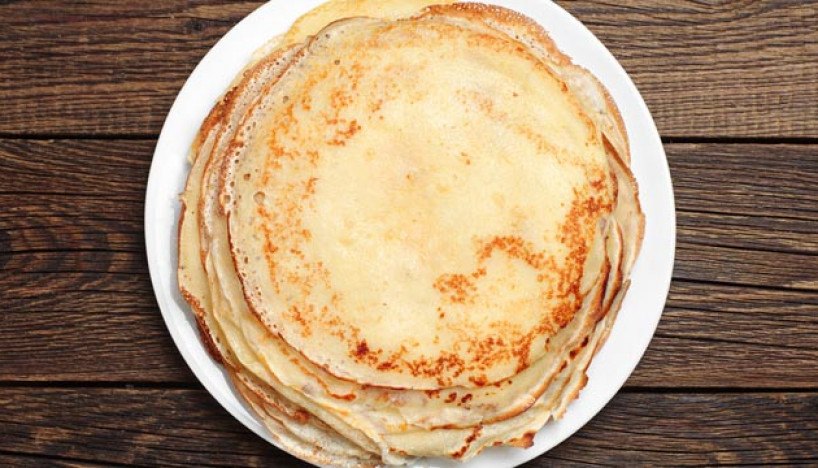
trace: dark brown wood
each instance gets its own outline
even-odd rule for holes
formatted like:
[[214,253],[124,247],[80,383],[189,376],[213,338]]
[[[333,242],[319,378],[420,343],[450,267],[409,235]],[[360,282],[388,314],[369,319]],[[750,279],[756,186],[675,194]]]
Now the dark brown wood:
[[2,182],[0,193],[7,194],[33,193],[39,195],[73,195],[89,197],[96,194],[98,198],[117,201],[128,199],[135,203],[144,201],[137,195],[144,194],[155,141],[103,140],[26,140],[1,139],[0,144],[0,175]]
[[679,281],[675,281],[672,286],[668,302],[658,329],[638,368],[628,381],[628,385],[650,387],[773,388],[818,388],[818,348],[814,342],[818,334],[818,295],[812,292],[779,290]]
[[662,135],[687,137],[816,136],[818,109],[809,102],[818,98],[818,87],[815,80],[818,75],[818,7],[815,1],[793,1],[783,0],[761,1],[734,0],[717,2],[634,0],[612,2],[588,0],[559,2],[592,30],[612,52],[630,74],[649,106]]
[[744,250],[727,247],[718,247],[700,244],[688,245],[681,238],[676,250],[677,260],[674,278],[703,281],[712,281],[743,285],[818,290],[818,256],[779,252]]
[[179,88],[206,51],[231,27],[261,3],[224,1],[191,2],[175,0],[162,2],[144,1],[129,4],[103,1],[54,3],[45,1],[4,2],[0,7],[0,54],[4,59],[0,65],[0,98],[5,104],[0,123],[3,132],[24,133],[142,134],[157,132]]
[[[564,1],[559,3],[587,24],[620,60],[641,90],[664,136],[751,137],[818,137],[818,85],[818,14],[815,3],[780,0],[760,2],[736,1],[708,3],[689,1],[672,3],[646,0],[622,2]],[[201,57],[232,26],[261,2],[202,1],[66,2],[56,9],[51,1],[2,2],[0,9],[0,101],[5,105],[0,117],[0,134],[157,134],[178,90]]]
[[12,467],[23,466],[43,466],[73,468],[81,468],[107,466],[101,464],[88,462],[72,461],[38,455],[10,454],[0,453],[0,466]]
[[0,449],[8,455],[43,455],[57,460],[111,464],[134,464],[144,466],[168,465],[223,466],[309,466],[274,448],[245,428],[220,407],[204,390],[99,389],[67,388],[4,388],[0,389],[0,429],[3,435]]
[[666,145],[679,210],[710,213],[716,215],[766,217],[768,230],[789,231],[789,227],[778,230],[778,219],[807,221],[795,228],[796,232],[788,235],[809,234],[818,214],[818,191],[814,185],[818,172],[818,145],[789,145],[779,144],[757,145],[724,145],[702,144],[676,145]]
[[623,466],[646,465],[679,465],[752,464],[768,465],[800,463],[815,464],[817,454],[814,448],[818,445],[818,398],[815,393],[725,394],[637,394],[619,394],[593,421],[570,439],[535,462],[531,466],[548,466],[552,463],[573,462]]
[[[0,2],[0,285],[0,466],[109,466],[113,465],[306,466],[258,439],[226,413],[199,385],[173,345],[153,297],[144,249],[143,222],[144,191],[156,136],[178,90],[201,57],[226,31],[262,2],[217,0],[133,2],[19,0]],[[617,57],[641,90],[665,139],[677,201],[678,243],[676,268],[667,307],[650,348],[620,394],[593,420],[565,443],[526,466],[774,464],[818,463],[818,168],[818,2],[785,0],[704,2],[558,0],[561,5],[585,23]]]
[[[102,389],[88,388],[21,388],[0,388],[0,430],[4,435],[2,451],[7,455],[47,455],[53,460],[152,465],[306,466],[269,445],[236,422],[203,390]],[[818,462],[814,448],[818,443],[818,396],[814,393],[682,394],[623,393],[619,395],[590,423],[573,437],[528,466],[549,466],[556,463],[651,464],[685,465],[723,463],[771,463]]]

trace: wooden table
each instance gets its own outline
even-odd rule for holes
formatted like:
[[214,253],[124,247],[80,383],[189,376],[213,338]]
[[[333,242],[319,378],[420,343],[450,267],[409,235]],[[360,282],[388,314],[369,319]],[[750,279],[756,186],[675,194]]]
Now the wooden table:
[[[158,132],[177,91],[203,54],[259,2],[196,1],[64,2],[21,0],[0,3],[0,388],[0,465],[188,464],[294,466],[300,463],[257,438],[226,413],[193,377],[174,346],[160,316],[150,284],[143,242],[143,205],[145,184]],[[631,1],[624,2],[568,1],[559,2],[591,28],[627,68],[649,104],[665,142],[676,191],[679,232],[674,282],[661,324],[644,359],[619,395],[584,429],[530,466],[567,463],[658,464],[818,463],[818,3],[798,1]]]

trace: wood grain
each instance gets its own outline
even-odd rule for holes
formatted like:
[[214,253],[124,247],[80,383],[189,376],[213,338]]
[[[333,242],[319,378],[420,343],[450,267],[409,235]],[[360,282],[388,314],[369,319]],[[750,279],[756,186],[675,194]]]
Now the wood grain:
[[726,394],[675,394],[619,394],[597,417],[565,443],[535,462],[532,466],[547,466],[552,463],[572,462],[588,464],[608,464],[616,466],[695,465],[703,466],[724,465],[817,463],[814,447],[818,446],[818,423],[814,415],[818,413],[818,398],[814,393]]
[[[818,190],[815,186],[815,181],[818,176],[818,145],[796,145],[776,144],[754,145],[724,145],[702,144],[676,145],[666,145],[679,210],[733,216],[741,215],[807,221],[797,230],[802,232],[805,226],[814,226],[813,222],[818,216]],[[778,229],[778,219],[769,219],[767,229],[774,231],[785,231],[789,229]]]
[[648,104],[663,136],[703,137],[726,136],[735,137],[788,136],[816,137],[818,108],[811,104],[818,96],[818,26],[818,3],[814,1],[767,0],[763,1],[731,0],[717,2],[636,0],[614,2],[590,0],[559,2],[588,26],[614,54],[631,76]]
[[[757,2],[738,0],[719,2],[632,0],[625,2],[563,1],[559,3],[581,20],[609,47],[640,88],[664,136],[737,137],[818,137],[818,85],[818,9],[815,2],[776,0]],[[201,57],[232,26],[261,2],[194,1],[69,2],[56,9],[46,0],[31,0],[0,3],[0,98],[5,106],[0,118],[0,132],[9,135],[34,134],[141,135],[157,134],[178,90]]]
[[672,285],[667,305],[656,333],[638,368],[628,381],[629,386],[658,387],[762,388],[818,388],[818,348],[815,342],[818,335],[818,294],[811,292],[776,290],[680,281],[676,280]]
[[86,389],[0,388],[0,427],[4,435],[1,449],[9,454],[44,455],[68,461],[165,466],[309,466],[270,446],[242,426],[227,413],[204,390]]
[[[171,340],[154,300],[144,252],[143,223],[144,191],[156,137],[178,89],[207,50],[261,1],[177,0],[131,2],[19,0],[0,3],[0,308],[0,466],[307,466],[263,442],[230,417],[198,384]],[[623,391],[597,417],[565,443],[525,466],[818,464],[818,128],[818,2],[781,0],[700,2],[557,0],[565,8],[584,22],[616,56],[640,89],[665,140],[676,193],[678,232],[677,262],[667,306],[652,344]]]
[[4,58],[0,67],[0,97],[7,103],[0,121],[0,130],[10,133],[42,133],[129,134],[157,133],[173,99],[186,78],[207,50],[231,27],[262,2],[215,1],[191,2],[179,0],[158,2],[144,1],[125,3],[99,1],[62,3],[57,10],[51,1],[4,2],[0,7],[0,53]]
[[[142,230],[143,190],[153,148],[153,141],[92,140],[0,140],[1,204],[10,208],[0,212],[0,295],[4,325],[0,330],[0,381],[131,381],[193,383],[192,377],[173,346],[155,304],[147,270]],[[723,145],[675,144],[667,146],[680,211],[678,260],[669,302],[655,339],[629,385],[642,387],[773,388],[818,388],[818,289],[814,282],[818,275],[818,225],[811,216],[816,187],[805,182],[818,179],[815,145]],[[787,175],[774,180],[760,175],[766,172]]]
[[[34,456],[43,454],[59,461],[150,465],[245,466],[307,466],[270,446],[241,426],[203,390],[194,390],[27,388],[0,388],[0,430],[4,434],[3,451],[7,455]],[[813,393],[681,394],[624,393],[619,395],[593,420],[569,440],[526,466],[541,467],[564,463],[625,465],[642,464],[698,465],[720,463],[818,463],[814,449],[818,441],[818,395]]]
[[37,455],[17,454],[8,454],[0,452],[0,466],[12,467],[25,466],[42,466],[66,468],[79,468],[109,466],[107,465],[92,462],[71,460],[38,454]]
[[127,198],[138,204],[142,200],[147,180],[155,141],[106,140],[26,140],[0,139],[0,175],[2,182],[0,193],[13,195],[31,193],[38,195],[66,195],[103,198],[116,202]]

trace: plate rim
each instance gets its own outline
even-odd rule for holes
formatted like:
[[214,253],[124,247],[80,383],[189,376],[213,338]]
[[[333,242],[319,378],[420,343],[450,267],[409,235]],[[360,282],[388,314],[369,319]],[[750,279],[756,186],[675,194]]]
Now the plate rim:
[[[658,289],[654,289],[653,302],[658,305],[638,331],[639,342],[636,351],[610,350],[610,344],[622,322],[626,306],[633,308],[634,285],[628,291],[608,340],[592,362],[589,371],[589,384],[571,405],[563,420],[549,422],[538,434],[533,447],[525,451],[506,448],[491,448],[465,464],[439,459],[424,460],[423,466],[457,466],[463,468],[476,467],[484,464],[512,466],[529,461],[549,451],[573,435],[598,414],[619,391],[641,360],[654,334],[665,307],[675,261],[676,233],[676,212],[674,191],[667,158],[656,125],[644,100],[628,74],[619,62],[591,31],[576,18],[551,0],[491,0],[484,2],[506,6],[529,16],[539,23],[545,14],[555,14],[563,35],[572,31],[588,40],[587,53],[599,55],[613,75],[597,76],[613,94],[627,94],[629,106],[637,106],[632,111],[641,116],[641,122],[634,123],[622,112],[626,125],[645,125],[654,154],[643,156],[645,165],[653,163],[657,183],[643,184],[646,175],[638,176],[641,202],[647,218],[645,187],[659,186],[663,191],[660,195],[664,217],[648,218],[643,247],[631,276],[647,267],[648,260],[644,258],[649,234],[660,235],[667,251],[658,266],[652,262],[650,266],[663,271],[653,281]],[[211,367],[219,365],[213,362],[196,330],[194,343],[190,343],[190,334],[180,328],[182,320],[190,324],[192,317],[189,307],[181,307],[174,291],[176,283],[176,228],[178,217],[159,219],[157,213],[167,214],[168,206],[162,206],[160,194],[175,191],[161,186],[160,171],[163,160],[174,157],[184,159],[183,186],[190,166],[186,162],[187,152],[174,155],[168,140],[185,140],[188,147],[207,112],[238,71],[231,72],[230,68],[242,65],[242,58],[236,56],[218,79],[224,83],[210,102],[191,106],[189,102],[193,88],[204,84],[204,72],[217,66],[215,60],[230,52],[231,44],[243,39],[257,46],[280,32],[275,30],[260,42],[251,38],[261,35],[255,30],[266,26],[263,20],[276,9],[288,10],[293,19],[325,1],[317,0],[288,3],[284,0],[270,0],[257,8],[239,21],[210,48],[188,77],[176,97],[163,124],[152,159],[145,194],[144,221],[145,244],[152,287],[164,321],[177,348],[190,369],[212,397],[240,423],[279,449],[285,451],[271,437],[231,386],[228,395],[224,393],[225,373],[220,372],[224,381],[214,382]],[[613,371],[593,366],[606,351],[623,355],[626,364]],[[189,122],[187,126],[194,129],[179,136],[170,134],[183,118],[183,106],[194,107],[192,114],[197,116],[196,122]],[[171,226],[171,241],[165,249],[157,239],[168,233],[160,231],[169,221]],[[562,51],[579,62],[556,37],[554,25],[550,28],[544,26]],[[602,395],[594,393],[592,402],[585,402],[591,386],[605,387]],[[173,286],[169,291],[165,289],[163,274],[169,267]],[[178,215],[178,193],[171,193],[176,205],[169,210]],[[246,46],[244,51],[247,59],[256,47]],[[633,158],[634,137],[628,130]],[[540,436],[546,432],[552,433],[545,443]],[[618,93],[609,84],[618,79]],[[590,69],[596,64],[579,63]],[[623,103],[614,96],[621,111]],[[209,87],[216,88],[215,78]]]

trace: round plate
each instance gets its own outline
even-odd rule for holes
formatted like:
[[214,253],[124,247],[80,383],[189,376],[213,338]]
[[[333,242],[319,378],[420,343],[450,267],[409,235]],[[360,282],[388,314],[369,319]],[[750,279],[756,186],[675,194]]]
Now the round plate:
[[[633,83],[614,57],[586,27],[556,4],[543,0],[495,0],[487,2],[507,7],[531,17],[548,30],[560,49],[599,78],[611,93],[623,116],[630,139],[633,171],[639,183],[640,198],[647,222],[642,250],[631,276],[632,284],[608,339],[590,366],[588,384],[568,409],[562,420],[548,423],[536,436],[534,446],[526,450],[510,448],[490,448],[466,464],[436,459],[418,461],[417,466],[455,466],[465,468],[514,466],[535,458],[569,437],[598,413],[626,381],[648,346],[662,313],[670,283],[675,251],[675,211],[670,174],[659,135],[648,109]],[[180,207],[179,199],[189,170],[186,156],[193,139],[206,115],[255,50],[271,38],[286,31],[298,17],[320,4],[323,0],[298,1],[273,0],[254,11],[233,28],[207,53],[186,82],[170,111],[161,133],[154,156],[147,188],[145,212],[145,233],[149,266],[156,297],[168,329],[185,360],[206,389],[237,419],[255,433],[273,443],[266,430],[237,395],[220,366],[211,359],[200,339],[193,316],[177,289],[177,224]]]

